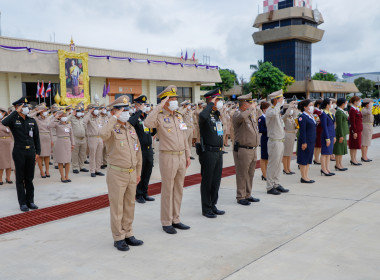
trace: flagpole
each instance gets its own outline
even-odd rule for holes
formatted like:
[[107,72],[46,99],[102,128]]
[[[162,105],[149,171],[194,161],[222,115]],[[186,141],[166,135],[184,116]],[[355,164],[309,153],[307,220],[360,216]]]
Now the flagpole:
[[[52,94],[50,94],[49,98],[50,96],[50,101],[49,108],[51,105],[51,98]],[[55,84],[53,84],[53,88],[55,89]],[[52,93],[54,92],[53,90]]]

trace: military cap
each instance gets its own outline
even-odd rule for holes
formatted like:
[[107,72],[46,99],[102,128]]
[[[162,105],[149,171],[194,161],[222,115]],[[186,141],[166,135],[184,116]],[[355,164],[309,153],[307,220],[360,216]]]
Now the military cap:
[[206,98],[212,98],[217,97],[221,99],[222,99],[220,88],[217,88],[208,92],[203,96]]
[[129,97],[127,95],[123,95],[119,97],[114,101],[107,106],[115,108],[121,108],[125,107],[129,108],[130,104],[129,103]]
[[180,104],[181,106],[190,104],[190,101],[186,100],[184,101]]
[[48,109],[45,104],[41,103],[40,105],[36,106],[35,110],[41,111],[44,110],[48,110]]
[[14,106],[24,104],[24,107],[26,107],[29,103],[26,97],[22,97],[16,101],[11,104]]
[[177,87],[173,85],[169,85],[168,87],[161,92],[158,96],[161,100],[166,98],[167,96],[172,97],[178,97],[177,92]]
[[145,104],[147,101],[147,97],[144,95],[140,95],[140,96],[134,99],[133,101],[134,103]]
[[370,98],[366,98],[365,99],[364,98],[362,102],[364,103],[367,103],[374,102],[374,100]]
[[268,96],[271,100],[274,99],[279,98],[283,96],[283,91],[282,89],[280,90],[272,93]]
[[252,93],[248,93],[250,94],[242,95],[236,98],[240,101],[245,101],[251,103],[253,102],[252,95]]
[[57,112],[56,116],[60,117],[66,114],[66,110],[61,110],[57,111]]
[[88,107],[88,109],[98,109],[99,107],[99,105],[95,104],[89,104]]
[[8,112],[8,110],[6,108],[2,107],[0,107],[0,111]]

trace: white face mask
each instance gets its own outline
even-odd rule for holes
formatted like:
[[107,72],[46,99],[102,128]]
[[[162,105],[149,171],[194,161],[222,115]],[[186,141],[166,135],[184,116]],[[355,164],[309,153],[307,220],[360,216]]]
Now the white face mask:
[[290,110],[290,115],[293,115],[294,111],[292,110]]
[[62,122],[66,122],[67,121],[67,117],[62,117],[61,120]]
[[119,119],[121,122],[127,122],[129,120],[130,116],[130,115],[129,111],[123,111],[120,116]]
[[309,109],[309,111],[312,115],[314,112],[314,106],[310,106]]
[[27,115],[29,112],[29,108],[27,107],[23,107],[22,110],[22,114]]
[[77,112],[76,115],[77,117],[81,117],[85,114],[81,112]]
[[178,101],[176,100],[172,100],[174,101],[169,101],[169,109],[170,111],[174,111],[178,109]]
[[335,109],[337,106],[337,104],[333,104],[333,106],[331,106]]
[[106,113],[107,116],[110,116],[111,114],[110,110],[109,112],[108,110]]
[[3,117],[3,114],[1,112],[0,114],[0,119],[4,118]]
[[218,111],[219,110],[223,108],[223,101],[219,101],[216,103],[216,107]]
[[45,118],[48,114],[48,112],[43,112],[42,114]]
[[285,100],[283,100],[281,104],[282,107],[285,103]]
[[347,108],[348,104],[346,103],[344,107],[345,108]]
[[148,110],[148,108],[144,105],[142,108],[142,112],[146,113]]
[[95,115],[98,115],[99,113],[99,109],[98,111],[97,109],[93,111],[94,116]]
[[102,114],[106,114],[107,112],[107,110],[106,109],[102,109]]

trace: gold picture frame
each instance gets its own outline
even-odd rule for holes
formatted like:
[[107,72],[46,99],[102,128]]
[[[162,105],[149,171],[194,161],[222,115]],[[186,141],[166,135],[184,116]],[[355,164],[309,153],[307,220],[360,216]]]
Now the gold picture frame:
[[74,106],[81,102],[82,102],[86,105],[90,104],[91,101],[89,93],[88,59],[88,53],[80,53],[70,52],[62,50],[58,50],[59,68],[59,74],[61,94],[61,105],[72,105]]

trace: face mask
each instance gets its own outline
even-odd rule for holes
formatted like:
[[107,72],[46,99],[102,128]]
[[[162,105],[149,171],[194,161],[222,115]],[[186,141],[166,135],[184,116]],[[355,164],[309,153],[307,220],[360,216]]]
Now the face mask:
[[1,112],[0,114],[0,119],[4,118],[3,117],[3,114]]
[[310,106],[309,109],[309,111],[312,115],[314,112],[314,106]]
[[130,113],[127,111],[123,111],[120,116],[119,119],[121,122],[126,122],[128,121],[130,117]]
[[42,114],[45,118],[48,114],[48,112],[43,112]]
[[77,112],[76,116],[79,117],[81,117],[85,114],[81,112]]
[[67,121],[67,117],[62,117],[61,120],[62,122],[66,122]]
[[97,109],[93,111],[94,116],[95,115],[98,115],[99,113],[99,109],[98,111]]
[[191,105],[188,105],[187,108],[189,110],[191,110]]
[[363,103],[359,102],[357,106],[357,107],[361,107],[361,104]]
[[290,115],[293,115],[294,111],[293,113],[293,110],[290,110]]
[[285,103],[285,100],[283,100],[281,104],[282,107]]
[[337,106],[337,104],[333,104],[333,106],[331,106],[335,109]]
[[108,116],[112,115],[111,114],[110,111],[107,111],[106,114]]
[[144,107],[143,105],[142,112],[146,113],[148,110],[149,109],[145,106]]
[[347,105],[346,103],[344,108],[347,108],[348,104]]
[[105,110],[104,108],[102,111],[102,114],[106,114],[107,112],[106,108]]
[[22,110],[22,114],[27,115],[29,112],[29,108],[27,107],[23,107]]
[[169,110],[172,111],[177,110],[178,108],[178,101],[176,100],[172,100],[174,101],[169,101]]
[[223,101],[219,101],[216,103],[216,107],[218,111],[219,110],[223,108]]

